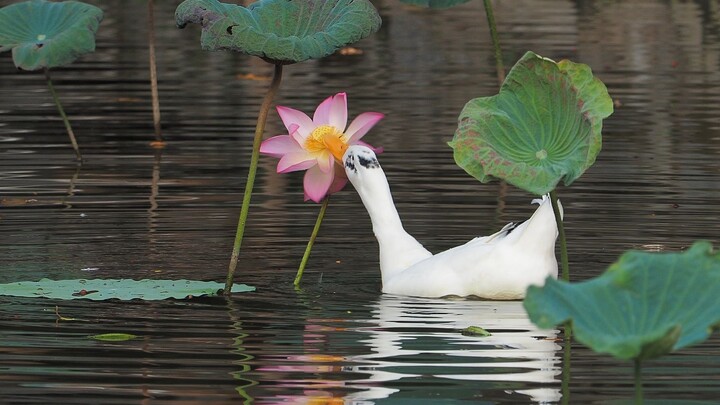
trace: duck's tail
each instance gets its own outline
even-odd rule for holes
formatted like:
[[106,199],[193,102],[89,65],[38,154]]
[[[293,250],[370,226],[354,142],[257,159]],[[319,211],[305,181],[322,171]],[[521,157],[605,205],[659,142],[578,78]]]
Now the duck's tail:
[[[554,249],[556,239],[558,235],[557,225],[550,198],[547,194],[540,199],[534,199],[531,203],[536,203],[540,205],[529,219],[513,228],[505,238],[507,242],[528,250],[543,249],[541,250]],[[559,211],[560,209],[561,219],[564,215],[562,206],[558,200]]]

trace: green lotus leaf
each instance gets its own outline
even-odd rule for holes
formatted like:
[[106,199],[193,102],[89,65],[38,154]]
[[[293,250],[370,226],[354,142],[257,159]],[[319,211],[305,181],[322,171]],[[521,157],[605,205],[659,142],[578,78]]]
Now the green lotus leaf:
[[216,0],[185,0],[176,8],[176,23],[181,29],[189,23],[196,23],[202,25],[201,45],[204,50],[232,50],[260,57],[271,63],[286,64],[327,56],[344,46],[363,38],[378,30],[381,24],[381,20],[377,11],[369,0],[261,0],[246,7],[223,3]]
[[552,191],[561,179],[568,186],[594,163],[602,142],[602,120],[613,112],[613,104],[604,84],[593,76],[589,66],[568,61],[555,62],[528,51],[510,71],[497,95],[470,100],[460,114],[458,127],[451,145],[456,163],[470,174],[483,182],[498,178],[525,190],[540,195]]
[[[66,300],[75,299],[106,300],[110,299],[129,300],[138,299],[145,300],[182,299],[190,297],[219,295],[225,284],[215,282],[188,280],[154,280],[146,279],[142,280],[122,279],[86,279],[58,280],[42,279],[35,282],[28,281],[0,284],[0,295],[23,297],[41,297]],[[241,284],[235,284],[232,289],[233,293],[255,291],[254,287]]]
[[0,51],[12,49],[13,62],[18,69],[35,70],[66,65],[71,63],[80,56],[95,50],[95,34],[103,17],[102,10],[94,6],[76,1],[54,2],[43,0],[32,0],[7,6],[0,9]]
[[575,338],[597,352],[610,354],[621,359],[649,359],[704,341],[720,323],[720,253],[713,252],[710,242],[698,241],[685,253],[652,253],[636,251],[628,251],[601,276],[580,283],[569,283],[548,278],[544,287],[531,286],[528,290],[524,305],[532,322],[542,328],[550,328],[570,320]]
[[422,7],[435,9],[448,8],[457,5],[466,3],[471,0],[399,0],[403,3],[417,6]]

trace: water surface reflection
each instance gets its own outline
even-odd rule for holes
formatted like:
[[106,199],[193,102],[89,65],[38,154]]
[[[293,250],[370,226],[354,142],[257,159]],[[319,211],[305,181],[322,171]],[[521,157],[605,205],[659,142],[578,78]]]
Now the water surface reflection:
[[[446,400],[473,401],[488,396],[485,390],[502,390],[531,402],[546,403],[559,399],[559,346],[556,342],[556,331],[539,330],[529,322],[520,302],[498,302],[463,300],[428,300],[383,295],[368,307],[371,315],[366,319],[356,319],[353,326],[338,326],[341,320],[325,319],[308,319],[302,334],[302,354],[261,356],[263,365],[269,360],[276,364],[260,366],[249,375],[264,374],[260,380],[268,380],[273,374],[276,386],[302,388],[297,395],[260,396],[255,398],[263,403],[281,399],[293,403],[308,403],[321,398],[340,398],[351,403],[373,403],[378,400],[400,401],[414,397],[407,392],[407,387],[423,387],[426,397]],[[345,341],[353,335],[362,354],[348,355],[337,351],[336,343]],[[482,326],[493,334],[488,337],[463,336],[460,331],[469,326]]]
[[[151,303],[90,303],[0,299],[0,402],[90,404],[167,403],[361,403],[554,403],[559,395],[559,353],[554,331],[537,331],[524,319],[518,303],[408,299],[380,294],[377,246],[364,208],[351,187],[333,197],[299,294],[290,285],[319,208],[302,202],[302,176],[275,174],[275,161],[261,159],[238,279],[258,287],[257,292],[231,300]],[[120,0],[89,1],[104,7],[106,17],[99,30],[97,51],[54,73],[55,84],[87,160],[79,169],[41,75],[15,71],[6,53],[0,56],[0,282],[56,277],[144,277],[224,279],[242,195],[256,114],[268,81],[246,79],[269,75],[272,67],[254,57],[201,51],[196,26],[179,32],[174,26],[175,2],[156,2],[161,109],[168,146],[160,153],[148,147],[153,134],[144,22],[146,6]],[[599,274],[627,248],[677,252],[700,238],[720,243],[720,131],[720,14],[716,1],[597,1],[518,0],[494,2],[507,66],[528,50],[555,59],[569,58],[589,64],[616,101],[616,111],[604,124],[604,146],[595,165],[570,187],[562,187],[573,279],[580,280]],[[479,184],[455,165],[447,142],[455,131],[457,115],[467,100],[497,91],[493,55],[479,0],[455,8],[427,13],[392,0],[377,0],[385,24],[379,33],[355,45],[362,55],[333,57],[289,66],[276,102],[309,112],[328,95],[348,91],[352,116],[363,111],[383,111],[387,117],[368,135],[367,142],[386,147],[381,159],[406,228],[431,251],[444,250],[528,215],[530,196],[511,187],[499,200],[497,184]],[[647,396],[660,399],[713,400],[720,398],[718,336],[707,343],[647,364]],[[573,404],[631,397],[631,365],[574,345],[571,387]],[[87,335],[116,332],[135,333],[142,339],[123,343],[94,342]],[[489,329],[494,335],[484,339],[461,336],[459,330],[471,324]],[[278,116],[271,114],[267,136],[285,131]],[[55,304],[63,315],[80,321],[56,322]]]

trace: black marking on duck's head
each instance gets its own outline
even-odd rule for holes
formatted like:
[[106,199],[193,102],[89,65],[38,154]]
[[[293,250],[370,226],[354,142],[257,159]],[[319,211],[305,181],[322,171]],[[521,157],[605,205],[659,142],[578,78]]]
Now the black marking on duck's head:
[[370,157],[359,155],[358,158],[359,164],[364,167],[368,169],[372,169],[381,167],[377,159],[374,155]]
[[366,170],[380,168],[380,165],[373,150],[366,146],[362,145],[353,145],[349,147],[344,156],[344,164],[347,175],[357,175],[360,170]]
[[346,157],[344,165],[345,165],[346,171],[352,171],[353,173],[357,173],[357,169],[355,165],[355,160],[354,155],[348,155]]

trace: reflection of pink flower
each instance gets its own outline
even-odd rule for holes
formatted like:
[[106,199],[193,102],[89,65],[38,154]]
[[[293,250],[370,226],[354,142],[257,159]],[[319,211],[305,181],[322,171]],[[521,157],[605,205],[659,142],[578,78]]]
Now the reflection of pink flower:
[[359,115],[347,126],[347,102],[345,93],[339,93],[324,100],[316,109],[312,119],[302,112],[288,107],[277,106],[277,110],[289,134],[275,136],[264,141],[260,148],[260,152],[280,159],[277,168],[278,174],[307,169],[304,179],[305,199],[320,202],[327,196],[340,190],[345,186],[347,180],[341,160],[348,146],[358,144],[368,145],[359,140],[385,115],[375,112],[366,112]]

